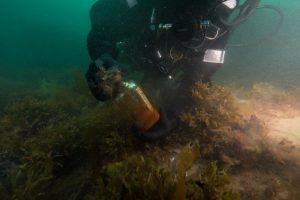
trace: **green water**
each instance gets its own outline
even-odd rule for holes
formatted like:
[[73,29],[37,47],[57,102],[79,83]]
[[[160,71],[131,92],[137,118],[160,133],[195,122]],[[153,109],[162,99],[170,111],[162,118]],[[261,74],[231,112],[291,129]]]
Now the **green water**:
[[[300,4],[296,2],[288,0],[286,1],[280,0],[278,1],[262,1],[262,4],[271,4],[280,7],[284,13],[285,17],[282,27],[279,32],[279,33],[269,40],[250,47],[232,48],[229,47],[228,58],[226,65],[217,76],[224,80],[225,79],[229,81],[234,80],[247,84],[252,84],[255,82],[267,81],[280,86],[295,86],[299,85],[300,70],[299,66],[300,62],[298,51],[300,44],[300,40],[298,34],[300,29],[296,22],[300,16],[299,11]],[[242,43],[248,40],[251,41],[255,41],[255,38],[265,35],[270,34],[278,22],[278,15],[275,14],[267,10],[259,10],[247,23],[238,28],[232,38],[233,42],[231,43]]]
[[[89,61],[89,59],[86,48],[86,36],[89,30],[90,25],[89,18],[89,10],[94,1],[83,0],[75,1],[68,0],[66,1],[53,0],[39,1],[32,0],[28,1],[18,0],[0,1],[0,18],[1,27],[0,40],[0,56],[1,78],[18,79],[23,79],[28,76],[32,75],[34,80],[42,79],[46,77],[51,78],[45,74],[50,73],[54,76],[62,73],[67,68],[74,66],[85,68]],[[32,77],[28,77],[31,81]]]

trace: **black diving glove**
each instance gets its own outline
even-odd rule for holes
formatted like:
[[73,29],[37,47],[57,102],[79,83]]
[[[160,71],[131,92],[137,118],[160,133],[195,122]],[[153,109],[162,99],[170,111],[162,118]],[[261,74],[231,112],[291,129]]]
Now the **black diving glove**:
[[122,79],[122,75],[121,72],[115,69],[107,71],[104,67],[98,68],[94,62],[90,64],[89,69],[86,75],[87,82],[91,92],[96,99],[100,101],[106,101],[112,98],[117,95],[118,91],[117,89],[121,84]]
[[121,65],[123,69],[124,68],[126,67],[126,69],[122,71],[126,71],[128,69],[127,65],[122,65],[115,60],[109,55],[108,54],[104,54],[98,59],[90,64],[88,71],[87,70],[86,76],[87,82],[91,92],[96,99],[102,101],[106,101],[116,96],[119,92],[121,87],[122,78]]
[[161,139],[169,135],[173,129],[174,130],[178,125],[178,119],[175,118],[177,117],[170,117],[165,110],[166,109],[160,109],[159,114],[160,112],[160,118],[158,122],[149,130],[145,132],[140,132],[137,130],[133,131],[136,133],[137,137],[143,140],[148,141],[155,141],[159,139]]

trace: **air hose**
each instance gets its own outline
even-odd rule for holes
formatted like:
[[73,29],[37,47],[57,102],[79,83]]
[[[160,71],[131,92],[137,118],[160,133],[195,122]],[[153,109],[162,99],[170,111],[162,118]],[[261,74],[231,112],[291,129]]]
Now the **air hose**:
[[[211,38],[207,36],[205,36],[204,40],[202,40],[198,38],[197,37],[190,40],[197,44],[196,45],[184,42],[181,44],[186,47],[192,49],[199,49],[205,45],[205,43],[218,39],[222,37],[235,28],[247,20],[259,7],[260,1],[262,0],[247,0],[241,5],[239,5],[240,1],[238,0],[237,0],[238,4],[238,6],[234,9],[239,10],[239,13],[237,17],[236,17],[232,20],[228,21],[227,19],[220,17],[219,19],[221,23],[226,29],[222,32],[217,28],[217,32],[215,36],[216,37]],[[223,5],[226,0],[222,0],[216,6],[215,4],[214,12],[218,7]]]
[[267,9],[272,10],[278,14],[280,18],[279,22],[276,27],[274,31],[273,31],[271,35],[268,35],[264,37],[259,39],[256,41],[251,43],[237,44],[230,44],[227,46],[235,47],[250,46],[259,44],[263,41],[269,40],[275,37],[275,36],[279,31],[283,23],[284,17],[284,15],[280,8],[277,7],[272,5],[265,5],[255,8],[258,9]]
[[236,18],[231,21],[230,22],[222,18],[220,18],[220,22],[224,25],[228,27],[229,29],[232,28],[239,26],[239,25],[247,20],[254,12],[259,6],[260,0],[247,0],[245,3],[237,7],[236,9],[239,10],[239,14]]

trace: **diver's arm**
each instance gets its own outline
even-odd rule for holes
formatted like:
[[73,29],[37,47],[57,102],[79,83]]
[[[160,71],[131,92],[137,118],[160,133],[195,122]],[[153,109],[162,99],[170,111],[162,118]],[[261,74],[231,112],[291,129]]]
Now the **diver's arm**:
[[[113,15],[115,14],[114,10],[111,6],[111,0],[102,0],[96,2],[93,6],[90,13],[91,26],[92,26],[91,30],[87,38],[87,46],[89,54],[92,60],[92,62],[89,66],[88,70],[86,74],[86,78],[90,89],[95,98],[101,101],[106,101],[113,97],[115,85],[118,85],[122,78],[120,78],[122,74],[130,71],[130,67],[128,65],[117,62],[118,52],[116,44],[118,40],[117,36],[112,32],[117,24],[115,23],[111,23],[114,19]],[[111,73],[115,74],[114,77],[118,77],[116,83],[116,80],[107,80],[107,74],[111,74]]]
[[110,58],[116,59],[117,55],[117,50],[113,41],[109,40],[105,40],[105,38],[103,34],[99,31],[94,30],[92,29],[87,38],[87,46],[89,54],[92,60],[94,61],[100,58],[104,55],[109,55],[112,57]]
[[117,56],[117,51],[115,39],[111,35],[106,27],[109,25],[108,22],[110,20],[110,16],[105,14],[107,11],[107,1],[97,1],[91,9],[90,14],[91,26],[91,30],[87,38],[87,44],[88,52],[92,60],[87,72],[86,77],[89,88],[95,98],[101,101],[109,100],[112,96],[113,89],[108,83],[105,78],[106,70],[107,69],[117,65],[117,63],[115,60]]
[[109,55],[114,59],[116,59],[117,55],[116,40],[109,31],[112,29],[107,27],[112,25],[110,24],[111,18],[110,16],[114,13],[110,13],[110,15],[107,15],[108,11],[106,10],[108,9],[107,5],[107,1],[97,1],[92,7],[90,12],[91,30],[87,38],[87,46],[89,54],[92,60],[94,61],[98,59],[103,55]]

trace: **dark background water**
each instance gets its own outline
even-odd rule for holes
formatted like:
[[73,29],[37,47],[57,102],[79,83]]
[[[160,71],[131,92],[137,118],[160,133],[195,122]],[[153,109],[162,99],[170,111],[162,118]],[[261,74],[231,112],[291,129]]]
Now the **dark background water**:
[[40,80],[62,77],[70,67],[77,67],[84,69],[88,63],[89,59],[86,48],[86,36],[90,28],[89,15],[89,9],[95,0],[45,0],[41,1],[35,0],[4,0],[0,2],[0,22],[1,26],[0,39],[0,80],[4,79],[6,83],[11,81],[38,84]]
[[[86,48],[86,36],[90,28],[89,15],[89,9],[96,0],[45,0],[41,1],[35,0],[1,0],[0,5],[0,75],[1,87],[6,87],[5,84],[11,82],[37,83],[45,79],[61,77],[67,78],[66,74],[69,68],[78,67],[84,71],[89,63],[89,59]],[[294,86],[300,83],[300,59],[298,51],[300,44],[298,37],[300,29],[299,22],[300,15],[298,11],[300,7],[300,3],[292,0],[265,1],[261,3],[270,3],[280,6],[285,14],[285,20],[283,26],[278,35],[273,38],[258,45],[248,47],[234,48],[228,47],[226,63],[222,69],[215,75],[215,80],[230,82],[235,81],[242,85],[250,85],[256,82],[266,81],[274,84],[288,86],[292,85]],[[241,43],[254,41],[261,36],[272,33],[278,21],[277,15],[267,10],[260,10],[249,21],[238,29],[232,36],[231,43]]]

